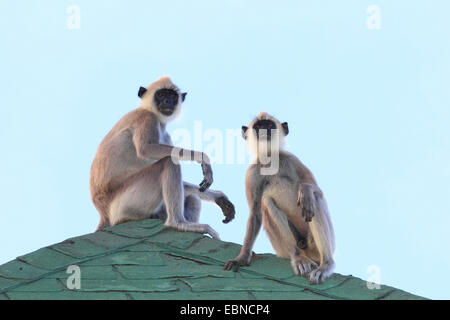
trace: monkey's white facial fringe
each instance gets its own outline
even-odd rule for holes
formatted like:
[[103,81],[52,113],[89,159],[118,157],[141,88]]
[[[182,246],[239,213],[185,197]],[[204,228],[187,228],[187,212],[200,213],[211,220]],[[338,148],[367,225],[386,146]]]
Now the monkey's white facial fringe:
[[[168,76],[164,76],[159,79],[148,86],[147,90],[141,100],[140,107],[144,109],[148,110],[157,115],[159,119],[162,123],[166,123],[173,120],[178,117],[181,111],[181,107],[182,103],[180,95],[180,91],[178,87],[174,84]],[[172,89],[176,91],[179,95],[179,99],[173,114],[169,116],[165,116],[159,112],[156,105],[154,101],[154,93],[160,89]]]
[[267,138],[267,133],[265,129],[259,130],[259,139],[256,134],[256,130],[252,129],[248,135],[248,145],[249,151],[255,154],[255,157],[252,162],[254,163],[259,162],[265,166],[261,166],[261,175],[273,175],[278,173],[279,165],[279,154],[280,150],[284,147],[285,141],[284,136],[280,134],[280,129],[271,129],[271,137],[270,142]]
[[277,152],[285,146],[285,137],[282,135],[280,135],[280,129],[271,129],[271,138],[269,142],[267,139],[267,133],[265,129],[260,130],[260,135],[258,140],[256,133],[256,130],[252,129],[250,131],[247,137],[248,143],[248,147],[249,151],[253,153],[257,156],[260,156],[262,152],[266,155],[271,152]]

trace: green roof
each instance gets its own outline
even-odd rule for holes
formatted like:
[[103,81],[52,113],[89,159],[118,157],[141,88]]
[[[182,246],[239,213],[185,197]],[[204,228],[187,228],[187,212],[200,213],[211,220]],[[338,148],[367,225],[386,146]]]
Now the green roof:
[[[149,219],[141,221],[126,223],[83,236],[72,238],[25,255],[0,266],[0,299],[179,299],[281,299],[422,299],[422,298],[388,286],[383,286],[379,289],[368,289],[365,281],[354,277],[334,274],[321,285],[310,285],[307,279],[294,275],[288,260],[279,258],[272,254],[258,254],[250,267],[243,267],[237,272],[223,270],[224,262],[238,254],[241,246],[233,243],[214,240],[198,233],[180,232],[165,227],[160,220]],[[67,279],[71,274],[65,273],[70,265],[77,265],[81,272],[80,289],[67,289]]]

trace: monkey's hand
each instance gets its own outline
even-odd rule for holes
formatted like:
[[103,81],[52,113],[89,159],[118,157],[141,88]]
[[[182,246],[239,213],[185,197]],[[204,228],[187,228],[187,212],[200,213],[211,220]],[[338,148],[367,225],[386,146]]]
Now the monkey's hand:
[[201,165],[204,177],[204,179],[199,185],[199,190],[200,192],[204,192],[206,190],[212,185],[213,181],[213,176],[212,169],[210,163],[210,161],[207,155],[203,153],[202,156],[202,160]]
[[240,266],[249,266],[251,261],[252,255],[253,254],[247,255],[243,255],[239,254],[235,259],[231,259],[226,262],[224,266],[224,270],[232,270],[235,272],[237,272]]
[[[302,215],[305,219],[306,222],[310,222],[315,214],[317,209],[315,192],[314,191],[315,186],[308,184],[301,184],[299,188],[298,195],[297,203],[301,209]],[[317,190],[321,190],[317,188]]]
[[223,195],[215,200],[215,203],[221,208],[225,218],[226,219],[222,220],[223,223],[227,223],[234,219],[235,214],[235,210],[234,206],[225,195]]

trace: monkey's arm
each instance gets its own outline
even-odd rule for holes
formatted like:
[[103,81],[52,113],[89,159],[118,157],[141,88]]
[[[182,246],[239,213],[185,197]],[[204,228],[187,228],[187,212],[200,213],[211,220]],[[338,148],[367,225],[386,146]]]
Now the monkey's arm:
[[235,214],[235,210],[234,206],[223,192],[210,189],[202,192],[200,190],[198,187],[187,182],[183,182],[184,188],[185,196],[189,195],[193,195],[198,196],[201,200],[210,201],[215,203],[221,208],[225,218],[222,222],[227,223],[234,219]]
[[209,158],[202,152],[194,151],[180,148],[165,144],[160,144],[160,139],[161,139],[157,121],[152,117],[148,117],[137,126],[134,128],[133,137],[133,143],[135,147],[137,156],[142,159],[161,159],[165,157],[171,157],[175,160],[195,161],[200,162],[206,161],[209,162]]
[[233,269],[234,272],[237,272],[240,266],[249,266],[252,258],[252,248],[261,227],[261,217],[257,215],[251,214],[248,220],[246,234],[245,238],[244,243],[238,256],[233,259],[228,260],[225,264],[224,267],[225,270],[229,270]]
[[252,249],[257,236],[260,230],[262,222],[261,211],[261,196],[259,188],[254,185],[249,178],[249,176],[247,173],[246,186],[247,193],[247,197],[249,204],[250,210],[250,214],[247,225],[247,229],[243,245],[239,254],[236,258],[227,261],[224,266],[224,270],[229,270],[233,269],[237,273],[239,266],[249,265],[251,261],[252,255]]
[[144,159],[161,159],[166,157],[170,157],[176,161],[196,161],[200,163],[209,163],[210,162],[209,158],[206,154],[202,152],[185,149],[164,144],[154,143],[139,143],[135,145],[138,157]]
[[317,201],[321,199],[322,195],[322,192],[318,186],[316,181],[312,173],[298,158],[293,155],[290,155],[295,167],[295,171],[297,175],[299,181],[298,190],[298,194],[297,203],[306,222],[310,222],[318,209],[317,205]]
[[204,177],[204,179],[200,184],[200,191],[204,191],[210,187],[213,182],[213,176],[209,158],[206,154],[202,152],[184,149],[165,144],[160,144],[160,135],[157,120],[153,117],[148,117],[137,126],[134,128],[133,137],[133,143],[135,147],[137,157],[143,159],[155,159],[159,160],[166,157],[171,157],[173,161],[177,162],[181,160],[186,161],[196,161],[201,164]]
[[301,209],[302,215],[305,219],[306,222],[310,222],[318,209],[317,202],[323,197],[323,193],[317,185],[313,184],[305,183],[300,183],[298,190],[298,195],[297,204]]

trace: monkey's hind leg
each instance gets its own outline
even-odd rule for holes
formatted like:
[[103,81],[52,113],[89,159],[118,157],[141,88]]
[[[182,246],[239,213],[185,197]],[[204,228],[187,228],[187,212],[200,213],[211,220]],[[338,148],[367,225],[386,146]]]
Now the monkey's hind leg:
[[[160,178],[162,188],[161,189],[163,199],[167,214],[167,218],[165,225],[181,231],[187,231],[208,234],[214,239],[218,239],[220,238],[217,232],[208,225],[190,221],[184,216],[184,188],[181,173],[181,169],[179,164],[175,164],[169,156],[157,162],[163,162],[163,167]],[[188,218],[196,219],[199,217],[190,216]],[[190,199],[192,205],[194,200]]]
[[[197,197],[193,195],[189,195],[185,197],[184,204],[184,216],[186,221],[193,222],[198,222],[200,214],[201,208],[201,200]],[[165,221],[167,218],[167,214],[165,206],[161,204],[161,208],[155,212],[151,218],[159,219]]]
[[292,267],[296,275],[306,276],[313,270],[318,266],[313,260],[306,256],[302,250],[300,250],[297,244],[297,240],[292,233],[287,216],[279,209],[272,198],[264,196],[262,200],[263,210],[263,217],[264,225],[275,251],[276,251],[278,256],[286,258],[290,258]]
[[196,224],[199,220],[200,213],[201,209],[201,201],[197,196],[193,195],[187,195],[186,197],[185,195],[184,206],[184,216],[187,221],[192,222],[196,222]]
[[[188,221],[184,215],[184,200],[183,183],[181,177],[181,169],[179,165],[172,162],[171,157],[165,157],[135,174],[127,180],[122,188],[111,203],[109,211],[109,219],[112,225],[116,225],[128,221],[146,219],[156,215],[166,216],[165,225],[183,231],[189,231],[209,234],[214,238],[218,238],[218,234],[209,225]],[[161,211],[162,207],[166,210]]]

